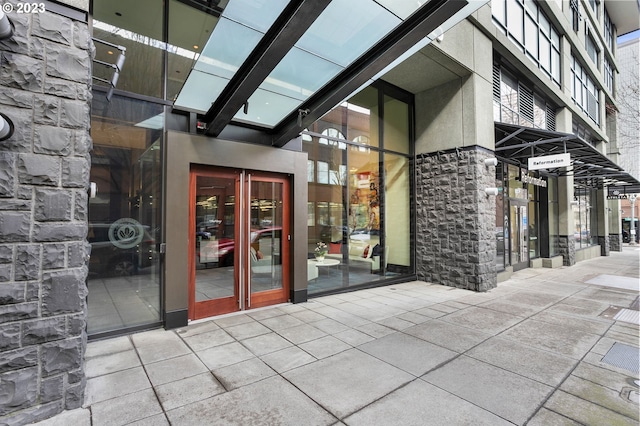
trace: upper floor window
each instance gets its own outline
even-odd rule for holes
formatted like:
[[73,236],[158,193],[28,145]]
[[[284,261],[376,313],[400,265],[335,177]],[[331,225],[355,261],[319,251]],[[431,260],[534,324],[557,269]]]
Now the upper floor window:
[[493,83],[494,91],[494,121],[525,126],[551,130],[555,130],[555,108],[547,102],[544,96],[534,92],[521,82],[502,69],[499,65],[494,64]]
[[610,51],[613,52],[614,46],[614,26],[605,8],[604,15],[604,34],[605,42]]
[[588,55],[594,64],[598,65],[599,53],[599,49],[595,40],[594,39],[590,30],[587,30],[585,41],[585,47]]
[[613,94],[614,83],[614,79],[613,68],[611,64],[607,58],[605,58],[604,61],[604,77],[605,85],[609,91],[609,92]]
[[572,82],[572,98],[578,107],[586,113],[595,123],[599,125],[599,89],[595,86],[594,82],[587,73],[585,69],[576,58],[575,56],[572,56],[571,66]]
[[594,12],[595,16],[597,17],[599,16],[598,11],[598,9],[599,1],[595,0],[588,0],[588,2],[591,8]]
[[580,11],[579,0],[570,0],[571,15],[572,21],[572,28],[576,33],[579,29],[579,23],[581,19],[581,15]]
[[530,0],[492,0],[492,11],[494,22],[526,55],[555,82],[560,86],[560,36],[553,26],[534,1]]

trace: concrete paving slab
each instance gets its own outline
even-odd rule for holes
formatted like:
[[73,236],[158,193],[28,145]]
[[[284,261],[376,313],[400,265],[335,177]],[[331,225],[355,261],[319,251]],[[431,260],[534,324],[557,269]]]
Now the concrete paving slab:
[[283,374],[286,379],[330,412],[340,419],[360,409],[412,380],[413,376],[356,349],[352,349],[333,356],[290,371]]
[[396,318],[404,320],[410,322],[415,325],[417,324],[421,324],[430,320],[431,319],[427,316],[422,315],[415,312],[407,312],[398,316],[394,318]]
[[448,314],[445,312],[433,309],[429,307],[425,307],[414,311],[416,313],[433,319],[434,318],[438,318]]
[[247,311],[246,315],[256,321],[260,321],[264,319],[270,318],[275,316],[279,316],[284,314],[283,310],[277,309],[263,309],[265,310],[251,311]]
[[83,407],[87,407],[93,404],[120,396],[151,388],[151,384],[142,366],[125,370],[88,379],[86,385],[84,402]]
[[255,321],[250,322],[223,328],[227,333],[237,340],[241,340],[265,334],[272,332],[272,330],[266,327],[260,323]]
[[385,326],[374,322],[369,323],[365,324],[355,327],[357,330],[375,338],[380,338],[385,336],[397,332],[393,329]]
[[67,426],[71,425],[76,426],[91,426],[91,414],[90,409],[82,408],[66,411],[51,418],[36,423],[39,426]]
[[85,374],[87,378],[95,377],[141,366],[140,360],[135,350],[128,350],[128,351],[113,353],[100,356],[96,356],[86,360],[85,365]]
[[305,323],[310,323],[326,319],[326,317],[316,312],[309,310],[305,309],[297,312],[290,313],[290,315],[296,318]]
[[601,274],[585,282],[588,284],[610,287],[636,291],[640,293],[640,280],[635,277],[627,277],[615,275]]
[[329,318],[326,318],[309,324],[328,334],[334,334],[345,331],[351,329],[343,324],[334,320]]
[[148,364],[192,353],[190,349],[179,337],[178,340],[171,339],[164,342],[151,345],[145,345],[137,348],[138,353],[143,363]]
[[560,384],[567,375],[576,365],[576,360],[499,337],[494,337],[469,350],[465,355],[506,370],[554,387]]
[[216,380],[210,372],[197,375],[155,387],[156,393],[164,410],[167,411],[226,392],[225,388]]
[[303,324],[283,329],[278,331],[278,334],[290,342],[297,345],[303,343],[327,336],[327,333],[318,329],[311,325],[305,323],[301,323]]
[[439,318],[439,320],[451,323],[456,325],[491,334],[496,334],[522,321],[525,318],[507,313],[484,308],[485,307],[470,307],[470,308],[458,311]]
[[423,376],[424,380],[501,417],[517,424],[523,424],[548,396],[553,391],[552,387],[543,384],[463,355],[442,367]]
[[[386,318],[377,322],[378,324],[396,331],[400,331],[410,327],[416,324],[416,323],[406,320],[402,319],[397,316]],[[426,317],[422,317],[423,318],[426,322]]]
[[149,389],[97,403],[91,406],[92,418],[92,422],[93,426],[109,425],[125,425],[163,412],[161,406],[156,397],[153,389]]
[[489,334],[445,322],[438,319],[435,319],[428,322],[408,328],[403,332],[454,351],[461,353],[491,337]]
[[640,420],[640,416],[638,412],[638,405],[627,399],[621,398],[623,388],[628,386],[624,386],[617,390],[613,390],[587,380],[572,375],[567,380],[562,383],[561,390],[584,400],[588,401],[635,420]]
[[602,318],[586,318],[558,312],[554,312],[549,310],[545,310],[531,317],[533,319],[553,324],[561,324],[567,327],[574,328],[589,333],[602,335],[604,333],[612,326],[612,321]]
[[498,426],[511,424],[503,419],[458,397],[421,380],[416,380],[389,394],[383,398],[349,416],[344,420],[346,424],[354,426],[387,425],[423,426],[430,423],[445,425],[477,425]]
[[[564,296],[532,291],[522,291],[506,295],[501,300],[517,303],[529,306],[533,306],[544,307],[556,303],[564,298]],[[530,286],[530,289],[535,289],[535,286]]]
[[194,351],[198,351],[233,342],[236,340],[222,329],[216,329],[211,331],[201,333],[190,336],[184,337],[184,342]]
[[340,340],[352,346],[357,346],[374,340],[374,337],[362,332],[357,330],[349,329],[347,330],[333,335]]
[[543,308],[540,307],[528,306],[516,303],[505,301],[500,299],[498,300],[493,300],[477,305],[480,307],[506,313],[517,316],[523,317],[527,317],[535,314],[541,311]]
[[619,391],[624,387],[629,385],[634,380],[639,379],[630,372],[627,374],[623,374],[585,362],[581,362],[572,373],[572,375],[592,382],[608,388],[615,391]]
[[599,405],[592,403],[559,390],[554,393],[545,404],[544,407],[561,415],[584,425],[620,425],[637,426],[638,422],[631,418],[619,414]]
[[214,370],[213,373],[217,380],[228,390],[235,389],[259,381],[277,374],[274,370],[258,358],[253,358],[242,362],[218,369]]
[[261,359],[263,361],[278,373],[282,373],[290,370],[316,361],[316,358],[299,348],[295,346],[262,356]]
[[265,334],[247,339],[243,340],[241,344],[251,351],[254,355],[259,356],[265,355],[292,346],[292,343],[282,337],[273,331],[268,334]]
[[352,348],[352,346],[340,340],[333,336],[327,336],[308,342],[299,345],[299,347],[313,356],[318,359],[325,358],[336,354]]
[[598,335],[563,326],[562,324],[552,324],[536,320],[528,319],[501,334],[501,337],[507,338],[515,341],[576,359],[582,358],[599,339]]
[[194,324],[191,324],[185,327],[175,330],[180,337],[184,339],[184,338],[211,331],[216,330],[220,328],[212,319],[208,321]]
[[240,426],[264,424],[269,425],[285,425],[298,426],[303,424],[311,426],[318,425],[322,426],[334,424],[338,420],[281,377],[272,377],[215,397],[184,406],[166,413],[172,425],[236,425]]
[[127,426],[170,426],[169,422],[164,413],[162,413],[139,420],[128,424]]
[[159,330],[154,330],[136,333],[132,334],[130,337],[135,347],[139,348],[147,346],[154,346],[168,343],[169,342],[179,342],[180,340],[179,336],[172,331],[166,333],[166,330],[158,329]]
[[261,320],[261,324],[276,332],[288,328],[298,326],[304,324],[302,321],[288,314],[284,314],[286,315],[282,315]]
[[237,325],[256,321],[252,317],[247,314],[249,313],[234,313],[224,316],[215,318],[215,323],[222,328],[229,327]]
[[85,354],[85,360],[93,357],[128,351],[134,349],[129,336],[123,336],[110,339],[108,339],[92,342],[87,347]]
[[[357,347],[357,348],[391,365],[409,373],[417,377],[422,375],[439,365],[459,355],[455,352],[403,333],[394,333]],[[402,351],[397,349],[402,347]]]
[[145,368],[150,381],[155,386],[161,385],[203,373],[209,370],[194,353],[189,354],[145,365]]
[[551,425],[558,426],[582,426],[581,424],[574,421],[554,412],[549,410],[545,408],[541,408],[535,415],[531,420],[527,422],[527,426],[547,426]]
[[213,370],[240,362],[255,357],[252,353],[238,342],[234,342],[224,345],[218,346],[195,353],[210,370]]

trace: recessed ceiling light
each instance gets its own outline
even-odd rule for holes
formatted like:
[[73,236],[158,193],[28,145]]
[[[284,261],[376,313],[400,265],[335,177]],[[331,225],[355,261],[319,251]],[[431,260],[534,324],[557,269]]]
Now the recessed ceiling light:
[[198,49],[200,47],[197,45],[193,45],[194,50],[195,49]]
[[107,53],[110,55],[113,55],[113,51],[109,50]]

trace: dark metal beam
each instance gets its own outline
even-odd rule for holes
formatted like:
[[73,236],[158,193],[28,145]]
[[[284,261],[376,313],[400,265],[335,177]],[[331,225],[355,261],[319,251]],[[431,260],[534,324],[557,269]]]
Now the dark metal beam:
[[296,0],[289,3],[246,60],[241,66],[204,116],[202,120],[208,124],[205,134],[216,137],[233,118],[247,100],[280,62],[309,27],[332,0]]
[[412,15],[333,79],[320,91],[313,95],[301,105],[300,109],[309,111],[307,115],[299,119],[298,111],[291,112],[274,130],[272,146],[280,147],[299,134],[302,129],[309,126],[337,105],[403,54],[469,3],[465,0],[432,0],[425,5]]

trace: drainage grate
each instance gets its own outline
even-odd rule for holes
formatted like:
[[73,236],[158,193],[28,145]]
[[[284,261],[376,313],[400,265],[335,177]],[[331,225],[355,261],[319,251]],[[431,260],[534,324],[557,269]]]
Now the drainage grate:
[[612,318],[617,321],[621,321],[638,325],[640,325],[640,312],[636,310],[632,310],[623,308]]
[[639,348],[616,342],[607,353],[602,360],[602,362],[621,368],[628,370],[637,374],[640,372],[640,365]]

